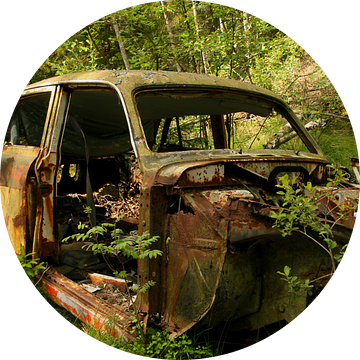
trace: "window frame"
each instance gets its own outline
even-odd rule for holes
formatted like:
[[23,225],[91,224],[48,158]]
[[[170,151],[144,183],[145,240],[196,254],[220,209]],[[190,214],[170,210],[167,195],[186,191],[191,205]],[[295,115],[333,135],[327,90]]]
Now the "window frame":
[[[39,146],[30,145],[27,147],[42,148],[46,145],[46,135],[48,131],[50,120],[52,116],[54,101],[55,103],[56,86],[46,86],[46,87],[30,89],[23,92],[15,108],[14,109],[14,113],[20,102],[26,101],[27,98],[48,93],[50,93],[50,96],[46,115],[42,135]],[[10,144],[12,146],[21,147],[25,147],[28,145],[15,144]]]

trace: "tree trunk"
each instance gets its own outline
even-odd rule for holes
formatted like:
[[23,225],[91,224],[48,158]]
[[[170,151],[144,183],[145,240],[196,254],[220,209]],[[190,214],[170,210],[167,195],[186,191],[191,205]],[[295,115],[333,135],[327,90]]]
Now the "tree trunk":
[[168,33],[170,39],[171,47],[172,47],[175,59],[177,71],[180,72],[182,71],[181,67],[178,61],[178,59],[176,53],[176,47],[174,42],[174,38],[169,21],[164,1],[160,1],[161,5],[162,5],[164,17]]
[[246,66],[245,70],[251,84],[252,83],[253,83],[250,70],[251,70],[250,67],[249,59],[251,58],[250,49],[250,39],[249,35],[250,29],[250,24],[249,15],[248,13],[242,12],[243,16],[244,16],[243,23],[243,31],[245,40],[246,48],[246,56],[248,60],[248,62],[244,65]]
[[125,67],[126,70],[130,70],[130,66],[128,60],[125,48],[123,42],[120,32],[118,24],[116,21],[114,14],[111,14],[111,21],[115,32],[119,47],[120,51]]
[[[293,138],[297,135],[295,131],[291,131],[293,130],[289,123],[287,124],[281,128],[265,146],[264,144],[264,148],[269,149],[275,149]],[[305,127],[308,131],[309,130],[322,126],[324,127],[330,119],[324,120],[326,119],[317,119],[306,124]]]
[[[194,1],[195,0],[192,0],[192,5],[194,20],[196,32],[196,36],[200,43],[201,40],[200,37],[199,24],[198,26],[197,12],[196,5]],[[206,52],[201,49],[200,52],[201,57],[204,69],[205,74],[207,74],[209,70],[209,65]]]

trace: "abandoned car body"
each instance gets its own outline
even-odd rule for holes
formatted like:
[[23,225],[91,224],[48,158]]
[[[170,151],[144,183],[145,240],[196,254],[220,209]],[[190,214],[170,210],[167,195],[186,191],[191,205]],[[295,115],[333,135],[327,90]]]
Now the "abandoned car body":
[[[112,219],[111,209],[98,202],[101,191],[113,189],[104,196],[114,206],[124,197],[123,208],[132,196],[137,199],[132,207],[120,221],[125,236],[134,231],[160,237],[153,247],[162,251],[162,257],[138,259],[132,270],[138,275],[132,280],[141,283],[153,280],[156,284],[137,296],[135,305],[143,316],[145,325],[153,322],[178,336],[199,322],[212,326],[229,320],[232,330],[255,329],[284,320],[290,321],[306,307],[307,300],[304,293],[290,304],[287,285],[279,279],[278,271],[289,265],[297,276],[313,279],[327,273],[331,267],[329,256],[311,240],[297,235],[285,238],[280,235],[269,214],[283,203],[276,186],[281,175],[297,176],[302,183],[309,181],[320,187],[326,184],[328,162],[321,150],[288,106],[270,91],[233,80],[196,74],[141,71],[101,71],[89,73],[69,74],[42,81],[26,88],[12,116],[3,149],[1,169],[1,198],[7,229],[15,251],[20,254],[20,245],[53,266],[41,278],[52,299],[84,321],[100,324],[108,316],[116,317],[114,331],[130,340],[132,336],[128,330],[130,314],[116,304],[108,304],[80,285],[79,279],[89,278],[103,269],[103,263],[77,245],[62,242],[63,238],[75,233],[77,224],[87,218],[84,214],[84,204],[92,209],[89,221],[92,225]],[[347,221],[337,224],[339,243],[348,243],[355,218],[352,212]],[[275,147],[273,134],[286,125],[292,127],[293,139]],[[344,196],[339,196],[339,203],[356,198],[357,192],[349,189]],[[138,184],[138,194],[130,188],[129,183]]]

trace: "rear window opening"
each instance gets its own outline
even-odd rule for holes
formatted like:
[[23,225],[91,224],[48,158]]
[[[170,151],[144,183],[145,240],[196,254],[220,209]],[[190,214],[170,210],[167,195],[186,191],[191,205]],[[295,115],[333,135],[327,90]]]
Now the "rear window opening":
[[[155,152],[183,151],[188,150],[233,149],[265,149],[270,148],[274,135],[289,124],[288,118],[290,114],[283,115],[282,111],[272,102],[254,96],[244,95],[232,91],[212,90],[190,90],[170,89],[166,90],[149,90],[139,92],[135,97],[144,130],[149,148]],[[310,151],[295,133],[293,139],[278,147],[283,150]]]
[[[59,248],[56,270],[102,299],[124,304],[124,310],[130,306],[131,300],[124,298],[125,288],[124,279],[115,278],[110,266],[123,270],[122,257],[109,254],[104,256],[100,253],[95,254],[89,246],[94,240],[77,241],[72,238],[63,243],[63,239],[78,233],[86,233],[86,229],[78,229],[79,224],[93,226],[105,223],[114,224],[116,230],[122,238],[136,237],[139,223],[139,205],[141,178],[137,160],[132,150],[126,118],[117,94],[113,91],[80,89],[74,91],[69,95],[70,102],[61,144],[59,150],[59,162],[56,180],[56,194],[54,209]],[[127,285],[134,285],[137,281],[137,260],[124,261],[129,277]],[[108,245],[114,240],[110,231],[98,236],[96,241]]]
[[40,147],[42,140],[43,132],[47,116],[51,95],[50,91],[42,94],[38,94],[33,96],[27,96],[21,99],[20,100],[11,118],[5,137],[5,143],[11,145],[31,146]]

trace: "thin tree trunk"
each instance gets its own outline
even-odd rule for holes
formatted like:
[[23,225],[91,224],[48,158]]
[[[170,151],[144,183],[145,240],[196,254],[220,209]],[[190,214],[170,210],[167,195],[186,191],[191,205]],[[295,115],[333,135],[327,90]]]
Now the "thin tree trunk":
[[126,70],[130,70],[130,67],[126,52],[122,38],[120,32],[118,24],[116,21],[114,14],[111,14],[111,19],[112,25],[114,29],[118,43],[120,51],[125,67]]
[[178,61],[178,59],[176,53],[176,47],[174,42],[174,38],[169,21],[164,1],[160,1],[161,5],[162,5],[164,17],[168,33],[170,39],[171,47],[172,47],[175,59],[177,71],[180,72],[182,71],[181,67]]
[[[198,22],[197,17],[197,11],[195,2],[192,0],[192,5],[194,20],[196,32],[196,36],[200,42],[200,34]],[[204,70],[205,73],[207,74],[209,70],[209,66],[206,52],[201,49],[200,52],[203,64]]]
[[[182,14],[185,20],[186,25],[190,35],[192,32],[190,24],[188,19],[186,5],[185,0],[183,0],[181,3],[181,5],[183,12]],[[198,69],[195,57],[192,54],[191,59],[193,66],[193,70],[194,72],[198,72]]]
[[[249,22],[250,24],[249,14],[244,12],[243,13],[244,17],[243,24],[243,32],[244,34],[246,47],[247,51],[246,50],[246,55],[249,63],[250,56],[250,44],[249,37],[250,27]],[[249,78],[251,84],[252,83],[253,83],[252,79],[251,74],[250,64],[248,63],[246,65],[246,72]]]

